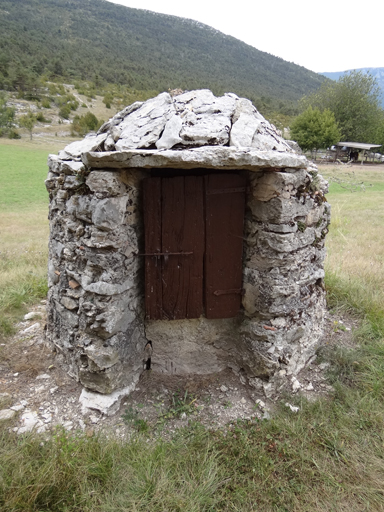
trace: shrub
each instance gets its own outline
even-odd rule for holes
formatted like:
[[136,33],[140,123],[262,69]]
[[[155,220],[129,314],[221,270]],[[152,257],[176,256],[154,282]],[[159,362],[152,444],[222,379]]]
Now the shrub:
[[36,115],[36,119],[38,122],[47,123],[51,123],[51,120],[48,119],[44,117],[43,112],[42,114],[41,112]]
[[21,137],[17,130],[13,128],[11,128],[8,133],[8,138],[11,139],[20,139]]
[[75,116],[73,121],[72,128],[73,132],[84,136],[90,131],[95,131],[101,126],[103,122],[102,120],[98,120],[96,116],[92,112],[88,112],[82,116]]
[[66,104],[62,106],[59,111],[59,116],[64,119],[69,119],[71,111],[71,107],[67,104]]
[[51,104],[49,98],[45,97],[42,100],[41,104],[43,108],[50,108],[51,106]]

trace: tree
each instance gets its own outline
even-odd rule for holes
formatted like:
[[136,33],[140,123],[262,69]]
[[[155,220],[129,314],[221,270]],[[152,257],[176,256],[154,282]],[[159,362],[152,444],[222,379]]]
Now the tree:
[[378,152],[384,153],[384,111],[382,111],[382,114],[380,122],[378,125],[375,136],[374,141],[374,143],[383,145],[381,146],[383,147],[377,149]]
[[33,128],[36,122],[36,117],[29,109],[28,113],[20,117],[19,121],[19,125],[25,128],[29,131],[30,135],[30,139],[32,140],[32,134]]
[[0,93],[0,136],[2,136],[10,133],[14,125],[15,113],[15,108],[7,106],[7,100],[5,95]]
[[303,99],[302,104],[304,108],[310,106],[321,110],[328,109],[333,112],[341,133],[341,138],[346,141],[355,142],[359,142],[374,143],[379,125],[380,125],[382,116],[382,110],[380,106],[380,89],[375,78],[360,71],[353,71],[344,75],[336,82],[327,82],[322,85],[319,91]]
[[340,140],[340,132],[334,115],[330,110],[326,109],[322,111],[320,109],[309,106],[302,114],[295,118],[290,128],[290,137],[298,143],[303,150],[309,150],[317,152],[319,148],[326,148],[334,144]]

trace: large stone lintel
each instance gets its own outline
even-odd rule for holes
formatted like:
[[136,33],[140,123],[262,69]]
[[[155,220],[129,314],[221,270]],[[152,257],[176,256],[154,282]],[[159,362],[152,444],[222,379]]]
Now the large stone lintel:
[[307,166],[306,157],[293,154],[274,151],[260,151],[249,148],[241,149],[230,147],[214,147],[210,146],[183,150],[132,150],[113,152],[86,152],[82,154],[82,159],[85,164],[93,169],[118,168],[169,168],[190,169],[197,168],[216,169],[220,171],[224,169],[231,169],[257,171],[261,169],[289,167],[291,171],[295,169],[301,169]]

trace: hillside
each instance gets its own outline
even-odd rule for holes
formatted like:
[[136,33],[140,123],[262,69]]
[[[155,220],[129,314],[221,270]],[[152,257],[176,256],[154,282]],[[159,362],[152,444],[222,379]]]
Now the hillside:
[[317,89],[325,81],[323,77],[304,68],[256,49],[234,38],[203,24],[191,20],[125,7],[101,0],[0,0],[0,88],[11,90],[24,89],[40,76],[72,83],[76,80],[86,80],[101,84],[106,83],[124,84],[134,89],[160,91],[175,88],[190,89],[208,87],[218,94],[229,91],[251,98],[259,108],[271,106],[287,113],[298,98]]
[[[364,73],[370,73],[376,80],[382,92],[381,100],[381,104],[384,109],[384,67],[372,68],[366,67],[368,68],[360,68],[355,71],[360,71]],[[332,72],[328,72],[320,73],[324,76],[328,78],[336,81],[342,76],[347,73],[353,70],[346,70],[348,71]]]

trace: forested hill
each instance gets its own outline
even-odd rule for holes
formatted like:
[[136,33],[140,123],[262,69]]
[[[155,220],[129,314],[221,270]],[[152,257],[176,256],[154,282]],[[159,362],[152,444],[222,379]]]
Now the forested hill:
[[216,93],[231,91],[260,103],[289,103],[318,88],[325,79],[320,75],[256,49],[234,38],[203,24],[190,20],[121,6],[102,0],[0,0],[0,89],[22,88],[25,82],[39,76],[68,81],[79,79],[124,84],[136,89],[161,91],[176,88],[188,89],[208,87]]

